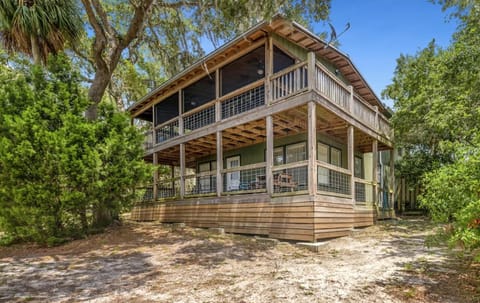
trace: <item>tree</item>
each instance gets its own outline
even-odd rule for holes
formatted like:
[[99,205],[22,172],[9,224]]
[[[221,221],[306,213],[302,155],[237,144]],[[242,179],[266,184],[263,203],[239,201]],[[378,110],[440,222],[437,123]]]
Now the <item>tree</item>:
[[134,188],[149,177],[150,172],[143,160],[142,136],[135,127],[131,126],[128,117],[111,106],[104,104],[99,108],[99,119],[94,122],[85,121],[84,112],[89,103],[84,89],[80,86],[77,73],[72,70],[66,58],[60,57],[49,63],[47,71],[36,65],[31,72],[21,72],[0,66],[0,189],[0,229],[6,233],[9,241],[20,240],[51,244],[85,235],[112,222],[94,215],[107,213],[109,218],[116,218],[123,209],[128,208],[134,197]]
[[480,219],[478,208],[480,198],[478,181],[480,168],[479,154],[480,148],[480,90],[480,48],[480,7],[478,1],[439,1],[447,8],[458,4],[455,16],[460,18],[460,25],[453,37],[452,45],[445,49],[441,49],[432,43],[414,56],[400,56],[392,83],[382,94],[394,100],[395,111],[393,119],[397,144],[401,147],[406,147],[409,153],[405,160],[400,161],[400,172],[406,177],[413,177],[422,182],[424,192],[421,198],[421,204],[428,209],[436,221],[453,223],[452,241],[461,240],[466,247],[474,248],[480,246],[480,229],[473,223]]
[[[263,0],[259,1],[247,0],[236,1],[232,0],[218,1],[161,1],[157,0],[129,1],[122,0],[117,2],[94,0],[82,0],[85,15],[89,23],[86,31],[93,33],[89,40],[74,45],[74,51],[84,66],[90,66],[83,69],[92,71],[88,95],[91,105],[87,112],[87,117],[92,120],[96,120],[97,108],[110,84],[113,76],[123,78],[116,72],[119,62],[130,61],[137,69],[142,69],[151,77],[148,66],[155,65],[154,72],[167,77],[179,71],[203,55],[200,40],[206,37],[218,45],[218,41],[228,39],[263,19],[267,19],[277,12],[282,12],[289,16],[301,17],[305,20],[324,20],[328,16],[330,0],[298,0],[294,1],[278,0]],[[121,93],[113,93],[118,97]]]
[[72,41],[78,39],[83,30],[78,8],[74,0],[4,0],[0,2],[0,39],[4,47],[11,52],[18,51],[33,57],[35,64],[46,63],[49,54],[56,54],[63,49],[66,41]]

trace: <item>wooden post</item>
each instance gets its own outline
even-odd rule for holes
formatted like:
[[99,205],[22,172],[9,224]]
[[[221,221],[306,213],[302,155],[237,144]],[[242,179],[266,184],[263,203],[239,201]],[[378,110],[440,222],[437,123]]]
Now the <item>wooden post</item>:
[[264,68],[265,74],[265,104],[269,105],[271,103],[272,97],[270,78],[273,73],[273,41],[271,36],[267,36],[269,37],[266,39],[265,50],[265,64]]
[[309,194],[313,196],[317,191],[317,166],[316,159],[317,155],[316,120],[316,103],[312,101],[308,103],[308,162],[309,160],[308,169],[308,174]]
[[180,145],[180,198],[183,199],[185,195],[185,168],[186,164],[185,159],[185,145],[186,144],[182,143]]
[[375,120],[374,124],[375,124],[374,126],[375,130],[379,131],[379,113],[378,106],[374,106],[375,112]]
[[354,90],[352,85],[349,85],[348,88],[350,93],[349,104],[349,111],[353,116],[354,112]]
[[184,125],[183,114],[182,97],[182,90],[181,88],[178,92],[178,97],[179,115],[178,121],[179,123],[179,135],[183,135],[184,133]]
[[395,188],[395,173],[394,175],[395,168],[394,170],[395,156],[394,149],[391,149],[390,152],[390,188],[389,186],[390,194],[390,198],[391,196],[390,203],[390,209],[394,209]]
[[220,197],[222,193],[223,189],[223,182],[222,173],[221,173],[223,169],[223,141],[222,132],[217,130],[216,135],[216,150],[217,148],[216,161],[217,165],[216,178],[217,196]]
[[153,200],[156,201],[158,196],[158,167],[157,169],[158,161],[158,155],[157,153],[153,153],[153,164],[155,167],[153,177]]
[[350,190],[352,198],[352,203],[355,203],[355,191],[354,170],[354,126],[350,125],[347,130],[347,142],[348,164],[348,169],[350,172]]
[[266,118],[266,137],[267,135],[266,142],[266,181],[267,193],[272,196],[273,192],[273,157],[274,143],[273,120],[272,116],[268,115]]
[[315,53],[313,52],[309,52],[307,56],[307,60],[308,80],[308,90],[312,90],[315,89],[316,84],[315,82],[316,62]]
[[170,178],[171,176],[171,184],[173,191],[173,196],[176,196],[177,195],[175,185],[175,167],[172,163],[172,165],[170,165],[171,174]]
[[373,182],[372,194],[373,202],[375,206],[378,206],[378,154],[378,142],[375,138],[372,143],[372,184]]
[[218,99],[220,98],[220,73],[218,68],[215,72],[215,88],[216,98],[217,100],[215,104],[215,121],[217,122],[221,121],[222,117],[221,110],[221,104]]

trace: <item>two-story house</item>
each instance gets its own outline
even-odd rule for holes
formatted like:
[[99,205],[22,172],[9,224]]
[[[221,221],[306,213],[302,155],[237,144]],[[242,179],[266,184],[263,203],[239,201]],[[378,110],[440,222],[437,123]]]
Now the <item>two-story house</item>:
[[[153,184],[139,191],[140,202],[133,209],[132,218],[136,220],[158,220],[162,222],[181,222],[198,227],[222,227],[228,232],[264,235],[274,238],[307,241],[346,235],[355,227],[372,225],[378,216],[387,217],[393,215],[392,203],[378,203],[380,197],[392,195],[393,169],[388,170],[388,182],[380,182],[378,168],[380,150],[393,150],[392,130],[388,121],[388,112],[349,58],[336,48],[329,45],[300,25],[276,16],[272,21],[259,24],[200,60],[158,87],[129,108],[133,119],[149,125],[145,146],[145,160],[161,166],[162,173],[155,172]],[[378,184],[387,184],[382,189]]]

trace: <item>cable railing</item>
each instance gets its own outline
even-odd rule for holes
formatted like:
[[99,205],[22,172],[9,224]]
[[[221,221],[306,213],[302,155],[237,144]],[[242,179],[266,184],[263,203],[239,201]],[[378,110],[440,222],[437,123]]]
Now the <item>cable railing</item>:
[[176,119],[168,121],[160,125],[155,127],[155,144],[158,144],[166,141],[175,137],[179,136],[179,121],[177,117]]
[[200,195],[211,195],[217,193],[216,180],[216,171],[210,171],[204,172],[185,176],[185,196]]

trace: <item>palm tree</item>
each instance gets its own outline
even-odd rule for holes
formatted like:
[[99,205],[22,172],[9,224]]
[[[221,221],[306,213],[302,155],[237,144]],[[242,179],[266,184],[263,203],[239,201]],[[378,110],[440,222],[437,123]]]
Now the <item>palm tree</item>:
[[32,57],[36,64],[45,63],[49,54],[56,54],[63,49],[66,41],[73,41],[78,38],[83,29],[78,9],[74,0],[0,0],[0,41],[8,52],[22,52]]

